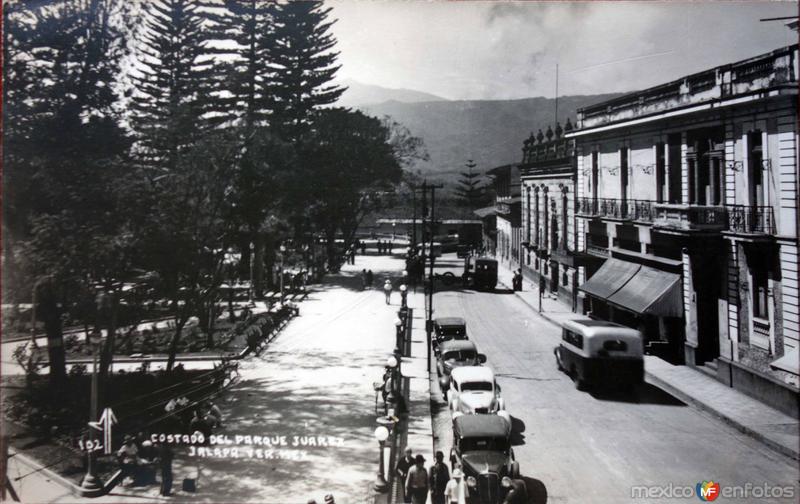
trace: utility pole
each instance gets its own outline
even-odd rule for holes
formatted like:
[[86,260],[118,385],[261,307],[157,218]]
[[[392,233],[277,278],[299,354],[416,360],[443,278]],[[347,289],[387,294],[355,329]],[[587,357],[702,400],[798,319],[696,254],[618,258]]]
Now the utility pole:
[[[429,245],[428,249],[429,253],[429,271],[428,280],[426,284],[427,297],[427,318],[426,322],[427,346],[427,361],[428,369],[430,369],[432,358],[432,340],[433,322],[432,318],[433,310],[434,274],[435,256],[433,247],[436,222],[435,219],[435,189],[439,188],[443,188],[443,185],[428,185],[424,182],[423,187],[423,205],[425,204],[426,198],[426,189],[430,186],[431,197],[431,201],[428,231]],[[423,220],[425,211],[423,209]]]

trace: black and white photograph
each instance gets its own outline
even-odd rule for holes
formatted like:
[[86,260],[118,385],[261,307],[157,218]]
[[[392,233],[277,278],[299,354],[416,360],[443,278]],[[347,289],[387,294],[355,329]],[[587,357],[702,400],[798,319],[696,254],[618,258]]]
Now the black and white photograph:
[[0,501],[29,503],[454,504],[797,503],[800,498],[800,235],[799,11],[798,0],[2,0],[2,134],[0,282]]

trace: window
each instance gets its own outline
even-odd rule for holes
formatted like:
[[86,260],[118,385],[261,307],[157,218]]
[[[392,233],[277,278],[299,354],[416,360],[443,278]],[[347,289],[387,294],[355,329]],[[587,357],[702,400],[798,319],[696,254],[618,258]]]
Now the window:
[[607,340],[602,345],[603,349],[607,351],[614,351],[623,352],[627,351],[627,343],[623,341],[619,340]]
[[563,329],[562,336],[562,340],[578,348],[583,348],[583,336],[580,334],[574,332],[567,329]]
[[758,318],[765,319],[769,319],[768,308],[768,275],[766,269],[762,267],[758,267],[752,271],[753,306],[753,315]]
[[532,216],[531,207],[531,189],[532,188],[528,187],[526,193],[527,222],[526,223],[526,240],[529,244],[531,240],[531,214]]
[[598,196],[598,176],[599,168],[598,164],[599,160],[597,151],[593,151],[591,159],[591,192],[593,200],[597,200]]
[[[624,203],[627,199],[628,189],[628,148],[624,147],[620,149],[620,198]],[[623,208],[622,210],[623,212],[627,209]]]
[[763,153],[762,136],[761,131],[756,130],[748,134],[748,181],[749,203],[752,206],[761,206],[764,204],[763,191]]
[[492,383],[488,382],[466,382],[461,384],[461,391],[486,391],[491,392],[493,389]]
[[656,161],[655,165],[656,183],[656,201],[660,203],[664,202],[667,197],[666,177],[665,152],[665,144],[662,142],[656,144],[655,151],[656,151],[655,155]]
[[682,203],[681,180],[681,134],[672,134],[668,136],[668,180],[668,199],[669,203]]

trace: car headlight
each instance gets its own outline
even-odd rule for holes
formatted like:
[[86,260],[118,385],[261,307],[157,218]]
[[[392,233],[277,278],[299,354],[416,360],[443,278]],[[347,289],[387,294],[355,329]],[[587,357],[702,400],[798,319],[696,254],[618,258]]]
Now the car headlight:
[[477,482],[474,476],[468,476],[466,482],[467,480],[467,485],[470,487],[475,487],[477,486]]

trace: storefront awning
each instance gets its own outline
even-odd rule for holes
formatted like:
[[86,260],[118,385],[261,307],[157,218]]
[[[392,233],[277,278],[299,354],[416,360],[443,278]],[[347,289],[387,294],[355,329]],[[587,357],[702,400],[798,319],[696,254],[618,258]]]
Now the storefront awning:
[[800,375],[800,352],[797,348],[791,349],[787,349],[783,357],[781,357],[770,364],[770,367],[788,372],[795,375]]
[[634,276],[616,292],[607,298],[608,302],[639,314],[649,314],[664,317],[680,317],[683,313],[680,277],[678,274],[661,271],[647,266],[641,266]]
[[616,292],[632,278],[641,267],[641,265],[613,258],[609,258],[599,269],[596,273],[578,288],[588,294],[606,300]]

